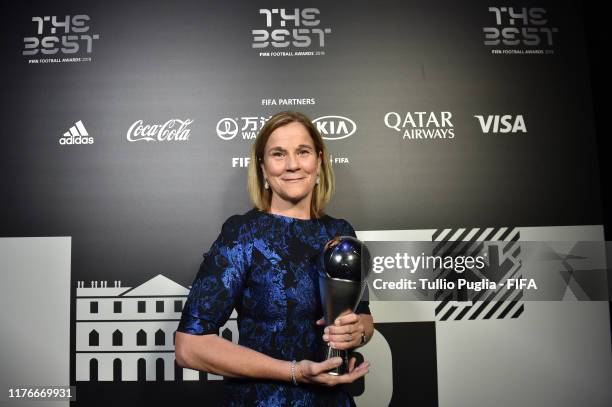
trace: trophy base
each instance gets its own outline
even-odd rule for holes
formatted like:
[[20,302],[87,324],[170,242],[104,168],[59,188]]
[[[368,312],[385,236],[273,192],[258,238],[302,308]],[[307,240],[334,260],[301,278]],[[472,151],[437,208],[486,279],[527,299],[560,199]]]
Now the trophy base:
[[348,351],[335,349],[328,347],[326,359],[330,359],[336,357],[342,357],[342,363],[338,366],[328,371],[328,374],[333,375],[342,375],[348,373]]

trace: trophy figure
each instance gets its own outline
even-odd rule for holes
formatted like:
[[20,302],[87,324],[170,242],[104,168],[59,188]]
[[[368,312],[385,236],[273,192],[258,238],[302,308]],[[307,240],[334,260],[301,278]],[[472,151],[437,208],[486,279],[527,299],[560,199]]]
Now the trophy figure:
[[[319,288],[321,301],[323,308],[326,326],[332,325],[336,318],[347,311],[355,311],[366,285],[366,277],[370,270],[370,255],[366,246],[359,240],[351,236],[338,236],[327,242],[320,258],[323,273],[319,275]],[[348,351],[335,349],[328,347],[326,358],[341,357],[343,361],[341,365],[328,372],[334,375],[340,375],[348,372]]]

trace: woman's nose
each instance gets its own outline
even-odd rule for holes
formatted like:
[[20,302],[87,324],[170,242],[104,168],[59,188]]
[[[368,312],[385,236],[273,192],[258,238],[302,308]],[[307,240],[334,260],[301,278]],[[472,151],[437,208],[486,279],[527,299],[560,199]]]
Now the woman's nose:
[[299,168],[299,162],[298,157],[294,154],[287,154],[286,165],[286,169],[289,170],[294,170]]

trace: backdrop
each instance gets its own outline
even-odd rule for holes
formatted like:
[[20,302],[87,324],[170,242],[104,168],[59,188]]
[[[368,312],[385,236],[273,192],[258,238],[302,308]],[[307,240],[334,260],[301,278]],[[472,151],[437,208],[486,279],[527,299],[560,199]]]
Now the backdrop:
[[[48,337],[64,338],[70,349],[60,350],[67,366],[46,382],[16,382],[15,371],[37,369],[12,352],[13,373],[3,372],[13,385],[76,384],[78,404],[197,402],[216,403],[222,378],[175,366],[173,334],[199,263],[227,217],[251,209],[245,187],[250,145],[266,119],[280,110],[299,110],[312,117],[328,143],[338,188],[328,213],[349,220],[364,240],[593,240],[604,239],[593,115],[580,2],[390,1],[157,1],[101,2],[64,0],[50,3],[26,1],[2,6],[2,124],[0,225],[3,238],[70,237],[53,245],[54,267],[29,267],[26,259],[39,255],[40,239],[1,239],[3,276],[40,273],[37,284],[12,282],[2,285],[38,311],[30,314],[30,335],[40,339],[27,347],[44,347]],[[608,303],[505,304],[372,303],[377,333],[362,352],[374,365],[364,384],[353,389],[359,405],[480,406],[495,405],[608,405],[612,398],[606,384],[611,381]],[[26,313],[6,296],[2,323],[8,327],[23,326]],[[222,334],[237,342],[235,314]],[[19,345],[23,333],[7,328],[3,336]],[[45,321],[59,321],[41,332],[34,316]],[[46,279],[64,282],[60,291],[51,291]],[[49,304],[48,295],[67,299]]]

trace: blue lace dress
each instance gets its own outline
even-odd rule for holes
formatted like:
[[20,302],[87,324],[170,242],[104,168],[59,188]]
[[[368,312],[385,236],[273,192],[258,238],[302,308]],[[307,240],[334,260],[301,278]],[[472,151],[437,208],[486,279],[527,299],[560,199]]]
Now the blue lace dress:
[[[323,360],[325,345],[322,339],[322,328],[314,324],[323,314],[318,291],[318,265],[314,260],[326,242],[338,235],[355,235],[353,228],[347,221],[325,215],[319,219],[305,220],[265,213],[254,208],[243,215],[232,216],[223,225],[221,233],[208,252],[204,254],[204,259],[193,283],[177,330],[192,335],[217,334],[235,307],[238,314],[239,344],[281,360]],[[312,385],[294,386],[290,383],[266,380],[238,379],[224,378],[227,406],[351,406],[355,403],[343,386],[331,387]],[[355,313],[370,313],[367,301],[361,301]]]

